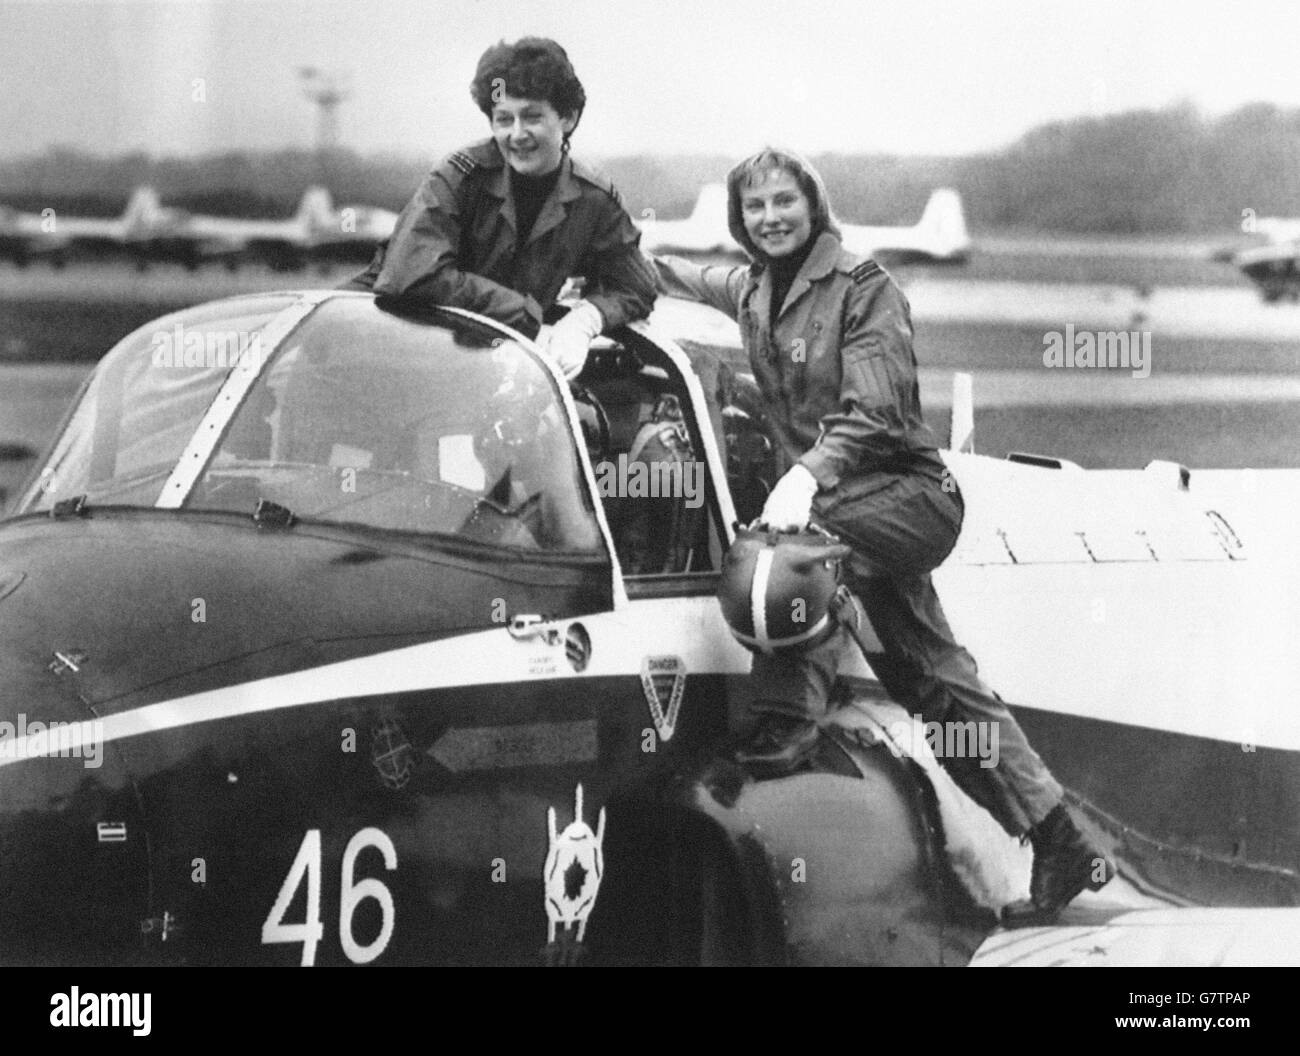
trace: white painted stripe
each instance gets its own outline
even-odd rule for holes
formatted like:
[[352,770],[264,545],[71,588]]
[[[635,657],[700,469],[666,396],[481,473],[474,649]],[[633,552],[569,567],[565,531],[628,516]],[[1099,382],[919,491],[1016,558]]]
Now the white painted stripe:
[[259,332],[261,354],[253,360],[254,369],[246,369],[239,363],[232,367],[164,485],[155,506],[160,509],[177,509],[181,507],[211,459],[231,419],[276,352],[280,343],[321,303],[333,294],[327,290],[301,294],[296,302],[280,312]]
[[774,553],[773,548],[765,548],[757,553],[751,586],[751,615],[754,637],[750,642],[768,654],[772,652],[771,644],[768,633],[766,615],[766,595]]
[[825,615],[810,628],[795,635],[775,639],[768,637],[761,640],[744,634],[732,628],[732,633],[743,643],[760,648],[769,653],[778,648],[784,648],[809,639],[820,633],[825,628],[829,621],[829,616]]
[[[563,639],[551,647],[539,640],[515,641],[503,626],[170,700],[103,717],[101,737],[92,738],[93,723],[77,725],[81,740],[59,741],[68,751],[83,743],[103,743],[226,719],[365,696],[477,686],[600,678],[627,678],[629,706],[646,707],[640,685],[640,666],[646,655],[671,653],[681,657],[689,676],[749,676],[753,655],[732,637],[715,599],[708,595],[678,598],[638,599],[622,610],[575,617],[592,635],[592,657],[585,671],[576,674],[565,659]],[[1005,691],[1020,687],[995,683],[1011,700],[1037,709],[1138,728],[1155,728],[1231,742],[1238,736],[1232,707],[1182,696],[1182,708],[1157,723],[1150,711],[1136,706],[1133,692],[1101,697],[1086,689],[1098,682],[1095,670],[1085,683],[1066,678],[1056,694],[1036,699]],[[1300,737],[1288,735],[1288,727],[1260,723],[1256,745],[1300,751]],[[857,648],[850,648],[841,660],[840,674],[869,678],[873,675]],[[35,747],[31,737],[12,740],[12,747],[0,755],[0,768],[24,761]],[[1046,666],[1060,661],[1050,651],[1042,657]],[[988,595],[980,593],[986,610]]]
[[[177,698],[103,717],[98,744],[213,721],[357,697],[475,686],[589,678],[627,677],[630,699],[645,704],[640,685],[641,662],[648,653],[672,653],[680,657],[691,674],[748,674],[751,655],[731,638],[713,596],[637,601],[628,609],[582,616],[558,622],[584,624],[593,639],[592,657],[583,672],[575,673],[566,659],[563,634],[554,646],[537,639],[515,641],[504,626]],[[0,767],[24,760],[35,748],[35,737],[13,738],[0,755]],[[70,728],[70,739],[59,742],[69,750],[92,741],[88,724]]]
[[[182,697],[104,717],[101,743],[202,723],[355,697],[460,687],[586,677],[626,676],[635,680],[640,699],[640,663],[647,638],[631,632],[627,613],[613,612],[575,618],[590,630],[595,644],[591,661],[582,674],[575,673],[565,658],[564,636],[553,646],[536,639],[515,641],[504,626]],[[698,620],[672,619],[666,612],[655,619],[657,634],[648,639],[658,644],[668,640],[695,672],[708,670]],[[0,757],[0,767],[26,759],[36,748],[35,736],[13,739]],[[70,739],[60,745],[70,750],[92,739],[81,726],[70,728]],[[690,599],[717,609],[713,597]],[[737,644],[728,647],[747,657]],[[718,616],[718,632],[727,633]]]

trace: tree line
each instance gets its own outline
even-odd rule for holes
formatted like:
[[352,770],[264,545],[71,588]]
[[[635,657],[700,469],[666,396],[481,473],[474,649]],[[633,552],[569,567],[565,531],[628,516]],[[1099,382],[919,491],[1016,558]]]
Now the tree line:
[[[811,156],[826,179],[838,216],[856,224],[915,222],[934,186],[953,186],[962,193],[971,229],[1077,233],[1170,234],[1240,230],[1244,216],[1300,215],[1300,109],[1256,102],[1217,118],[1208,118],[1186,103],[1158,109],[1070,119],[1038,126],[1004,149],[974,155],[934,157],[828,154]],[[140,152],[107,158],[64,147],[0,163],[0,204],[36,211],[48,207],[85,215],[119,214],[135,185],[154,185],[166,203],[194,211],[246,217],[290,216],[306,185],[324,183],[339,203],[365,203],[399,210],[432,164],[459,144],[433,144],[427,153],[363,155],[342,149],[322,155],[307,150],[235,151],[200,157],[154,157]],[[735,159],[722,156],[645,155],[592,159],[613,178],[634,217],[678,218],[688,214],[701,184],[722,179]]]

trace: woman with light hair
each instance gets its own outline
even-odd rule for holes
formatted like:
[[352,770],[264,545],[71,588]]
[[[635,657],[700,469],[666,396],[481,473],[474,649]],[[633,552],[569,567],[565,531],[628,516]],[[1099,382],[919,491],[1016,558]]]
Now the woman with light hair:
[[[853,550],[845,564],[845,582],[861,602],[885,653],[869,657],[873,670],[893,698],[928,721],[972,721],[995,725],[1001,742],[998,762],[989,768],[976,759],[942,759],[959,785],[1011,834],[1032,840],[1035,852],[1030,901],[1008,906],[1003,919],[1016,924],[1049,921],[1085,887],[1097,889],[1111,878],[1115,868],[1077,829],[1064,805],[1062,791],[1002,701],[979,677],[976,662],[953,636],[929,574],[952,552],[964,517],[963,498],[922,415],[908,300],[877,262],[845,251],[821,177],[810,164],[792,151],[766,148],[737,165],[728,176],[728,219],[732,235],[754,261],[749,267],[701,266],[673,257],[653,259],[661,292],[703,301],[736,319],[763,402],[782,474],[766,501],[760,520],[773,530],[799,530],[812,523],[836,535]],[[804,766],[817,742],[817,721],[825,712],[847,634],[842,629],[827,641],[800,653],[755,653],[752,672],[755,692],[736,759],[758,776],[780,776]]]

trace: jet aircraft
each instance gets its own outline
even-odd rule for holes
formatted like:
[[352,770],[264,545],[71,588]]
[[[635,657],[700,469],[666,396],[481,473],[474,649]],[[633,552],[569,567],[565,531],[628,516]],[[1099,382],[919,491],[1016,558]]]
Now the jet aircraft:
[[279,271],[298,271],[310,263],[354,263],[370,261],[376,243],[390,236],[396,222],[396,213],[372,206],[352,205],[335,210],[329,190],[315,185],[306,190],[293,217],[285,220],[254,220],[212,216],[171,208],[157,208],[152,216],[151,233],[145,251],[150,260],[180,262],[192,270],[207,261],[221,261],[229,270],[237,270],[243,263],[260,263]]
[[[411,314],[357,292],[309,291],[249,295],[187,309],[134,332],[106,354],[0,529],[0,954],[5,963],[368,964],[699,964],[1288,963],[1300,944],[1300,719],[1291,705],[1300,665],[1292,640],[1300,606],[1293,538],[1298,473],[1203,474],[1160,462],[1143,471],[1088,472],[1056,457],[974,455],[970,406],[957,413],[949,463],[969,509],[958,548],[935,575],[949,615],[1123,876],[1070,908],[1056,927],[1003,932],[995,912],[1025,891],[1025,851],[958,791],[934,757],[954,750],[885,698],[864,656],[849,657],[813,772],[756,782],[717,752],[731,710],[750,696],[749,655],[728,632],[713,594],[736,521],[755,518],[776,471],[734,326],[702,306],[663,300],[651,318],[597,341],[574,389],[529,340],[490,320],[454,308]],[[646,428],[671,427],[699,486],[656,495],[600,487],[611,465],[633,464]],[[993,745],[966,736],[971,759]]]
[[36,259],[60,268],[75,259],[96,259],[125,255],[137,258],[160,214],[157,195],[152,188],[141,186],[134,191],[122,215],[117,218],[91,218],[61,215],[52,209],[36,215],[0,206],[0,255],[22,268]]

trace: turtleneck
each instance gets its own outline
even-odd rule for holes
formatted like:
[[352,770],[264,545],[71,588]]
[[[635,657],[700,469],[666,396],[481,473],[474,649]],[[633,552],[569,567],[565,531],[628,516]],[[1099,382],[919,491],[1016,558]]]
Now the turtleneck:
[[563,160],[560,165],[549,173],[538,176],[523,175],[512,169],[510,173],[510,188],[515,207],[517,238],[518,244],[522,245],[527,239],[545,202],[556,185],[563,165]]
[[814,232],[801,247],[793,253],[780,257],[768,257],[768,267],[772,281],[769,327],[774,331],[780,312],[790,288],[800,269],[811,253],[818,235]]

